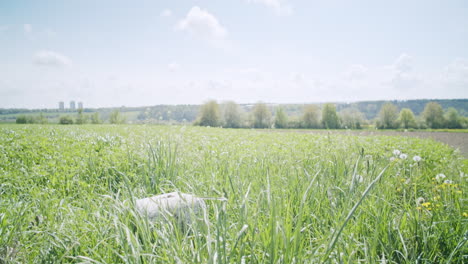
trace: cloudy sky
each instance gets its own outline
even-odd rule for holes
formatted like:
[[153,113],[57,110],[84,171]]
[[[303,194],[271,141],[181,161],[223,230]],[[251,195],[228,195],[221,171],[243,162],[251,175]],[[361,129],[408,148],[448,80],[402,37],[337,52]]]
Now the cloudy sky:
[[0,107],[56,108],[59,101],[82,101],[86,107],[124,106],[137,106],[161,104],[200,104],[208,99],[233,100],[239,103],[257,102],[290,103],[387,99],[468,98],[468,1],[394,0],[390,1],[284,0],[213,0],[121,1],[111,0],[33,1],[0,1]]

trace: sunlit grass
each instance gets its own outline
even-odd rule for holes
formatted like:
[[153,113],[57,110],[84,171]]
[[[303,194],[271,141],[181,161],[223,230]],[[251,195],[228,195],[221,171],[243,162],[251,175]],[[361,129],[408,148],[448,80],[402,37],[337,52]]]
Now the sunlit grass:
[[[382,261],[401,263],[409,262],[462,263],[467,261],[466,245],[468,216],[466,163],[453,149],[431,140],[387,136],[364,137],[345,135],[313,135],[289,133],[268,133],[260,131],[186,127],[134,126],[14,126],[2,125],[0,131],[0,262],[40,263],[45,262],[142,263],[370,263]],[[172,191],[179,191],[205,197],[227,197],[227,202],[207,200],[208,209],[188,230],[180,228],[175,221],[151,223],[134,211],[134,199]],[[435,177],[441,173],[447,177],[442,180]],[[422,157],[419,161],[412,160],[414,156]],[[402,152],[395,156],[394,149]]]

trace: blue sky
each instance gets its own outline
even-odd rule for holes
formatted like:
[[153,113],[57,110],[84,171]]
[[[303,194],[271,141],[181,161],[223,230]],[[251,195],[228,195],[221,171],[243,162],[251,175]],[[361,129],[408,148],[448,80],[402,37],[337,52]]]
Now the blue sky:
[[0,107],[55,108],[59,101],[81,101],[88,107],[153,105],[158,104],[199,104],[209,99],[233,100],[239,103],[248,103],[260,101],[275,103],[294,103],[391,99],[448,98],[468,98],[468,1],[367,1],[243,0],[113,1],[0,1]]

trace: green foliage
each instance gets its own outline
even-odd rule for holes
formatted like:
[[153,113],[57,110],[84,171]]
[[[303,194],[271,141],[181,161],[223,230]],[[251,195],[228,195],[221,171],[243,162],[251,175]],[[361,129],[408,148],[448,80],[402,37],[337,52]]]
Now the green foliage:
[[88,121],[88,117],[83,114],[83,109],[79,108],[81,109],[78,109],[78,113],[75,124],[86,124]]
[[456,109],[451,107],[447,110],[446,119],[446,124],[447,128],[452,129],[458,129],[463,127],[462,125],[463,121],[458,112]]
[[214,100],[211,100],[202,105],[200,111],[200,115],[197,122],[196,121],[196,125],[203,126],[217,127],[219,126],[221,122],[220,115],[220,111],[218,103]]
[[390,103],[385,103],[382,107],[379,113],[379,121],[377,127],[380,128],[387,129],[391,129],[398,128],[398,110],[396,106],[394,104]]
[[442,128],[444,127],[445,123],[443,112],[441,105],[435,102],[430,102],[428,103],[427,103],[422,114],[428,127],[433,129]]
[[404,108],[400,111],[400,112],[398,121],[402,128],[408,129],[411,128],[417,128],[416,120],[412,111],[410,110],[412,109]]
[[254,128],[270,128],[271,126],[271,113],[266,104],[260,102],[255,104],[252,111],[253,119],[253,124],[252,124]]
[[115,110],[110,114],[109,119],[109,123],[112,124],[124,124],[126,122],[126,118],[125,117],[121,115],[119,110]]
[[305,128],[319,128],[320,126],[320,110],[318,106],[314,105],[306,105],[303,110],[302,122],[302,126]]
[[98,112],[96,112],[92,114],[91,117],[91,124],[102,124],[102,120],[101,120]]
[[[214,128],[167,126],[37,126],[1,125],[0,131],[0,262],[13,263],[258,263],[465,263],[466,224],[468,212],[466,199],[468,164],[451,148],[435,141],[415,138],[378,136],[367,137],[333,134],[273,133],[269,131],[231,130]],[[205,197],[227,197],[226,201],[206,200],[207,212],[194,221],[187,232],[178,228],[175,220],[169,216],[167,221],[150,222],[135,211],[133,200],[171,191],[179,191]]]
[[223,111],[224,127],[231,128],[240,128],[241,126],[241,115],[239,106],[234,102],[233,101],[229,101],[223,104]]
[[27,117],[24,115],[19,115],[16,119],[16,123],[19,124],[24,124],[28,123]]
[[72,124],[74,123],[72,117],[71,117],[67,115],[63,116],[62,115],[59,119],[59,124],[65,125]]
[[42,112],[35,116],[29,115],[18,115],[15,122],[18,124],[46,124],[48,123],[48,119],[44,116]]
[[287,128],[288,126],[288,118],[282,107],[279,107],[276,111],[275,116],[274,127],[280,129]]
[[339,114],[341,122],[341,126],[344,128],[351,129],[361,129],[363,124],[365,123],[364,115],[358,109],[354,108],[347,108],[340,111]]
[[322,121],[322,126],[327,129],[336,129],[340,127],[339,123],[339,119],[336,110],[336,106],[333,104],[325,104],[322,110],[322,118],[321,123]]

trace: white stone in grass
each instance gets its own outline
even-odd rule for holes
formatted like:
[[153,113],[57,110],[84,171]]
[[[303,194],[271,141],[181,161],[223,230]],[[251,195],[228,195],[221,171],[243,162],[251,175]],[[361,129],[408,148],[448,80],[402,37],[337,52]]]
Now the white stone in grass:
[[152,221],[160,219],[164,219],[164,216],[170,215],[174,216],[179,223],[186,224],[190,224],[192,221],[192,215],[200,215],[206,207],[206,205],[203,198],[200,198],[190,194],[172,192],[136,200],[136,209],[142,214],[146,216]]

